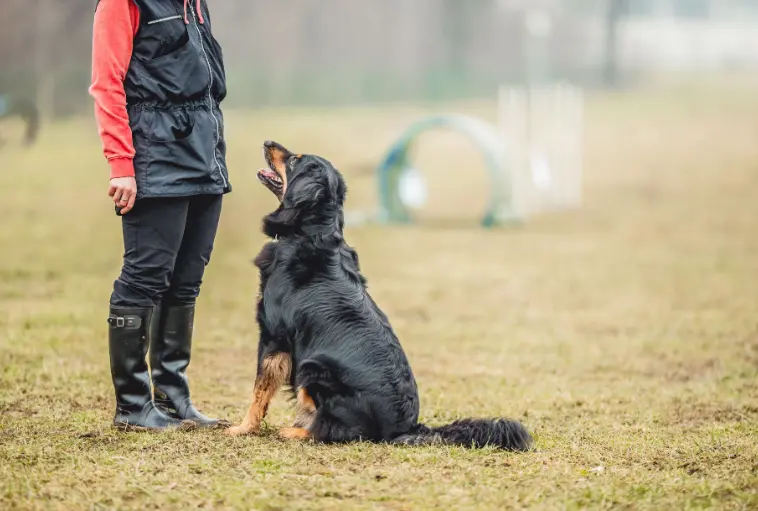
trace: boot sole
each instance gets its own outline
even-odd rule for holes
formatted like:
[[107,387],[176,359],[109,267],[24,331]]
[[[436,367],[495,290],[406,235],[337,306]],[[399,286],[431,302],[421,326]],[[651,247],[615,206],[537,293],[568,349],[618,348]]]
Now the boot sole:
[[188,431],[198,429],[198,425],[194,422],[190,421],[182,421],[178,426],[169,426],[162,428],[157,428],[141,426],[127,423],[116,423],[112,424],[112,428],[124,432],[160,433],[174,431]]
[[233,425],[230,421],[223,419],[218,419],[214,422],[203,422],[199,420],[187,419],[182,419],[176,415],[175,410],[169,408],[156,403],[156,407],[165,414],[174,419],[178,420],[182,420],[185,422],[191,422],[201,429],[227,429]]

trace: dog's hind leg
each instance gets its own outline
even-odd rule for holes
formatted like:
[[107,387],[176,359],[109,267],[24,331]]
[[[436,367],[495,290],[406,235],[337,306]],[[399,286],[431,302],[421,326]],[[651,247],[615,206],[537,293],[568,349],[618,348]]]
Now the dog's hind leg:
[[227,434],[234,436],[256,433],[259,431],[261,421],[265,416],[271,401],[281,387],[289,378],[291,370],[291,354],[282,352],[277,352],[267,356],[261,361],[255,382],[250,407],[241,425],[227,429]]
[[315,403],[304,387],[298,388],[296,405],[297,413],[293,426],[289,428],[284,428],[278,433],[282,438],[293,439],[301,439],[310,438],[310,429],[315,419],[317,410]]
[[284,428],[279,431],[279,436],[284,439],[298,440],[302,440],[311,438],[311,435],[308,429],[295,427],[291,427],[289,428]]
[[308,429],[312,424],[316,414],[317,409],[314,400],[308,393],[306,389],[302,387],[298,389],[297,396],[297,411],[294,423],[294,427],[300,427]]

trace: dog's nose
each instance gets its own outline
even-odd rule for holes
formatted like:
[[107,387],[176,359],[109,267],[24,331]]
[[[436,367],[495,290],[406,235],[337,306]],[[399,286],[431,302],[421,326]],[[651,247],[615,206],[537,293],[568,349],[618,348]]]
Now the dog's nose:
[[263,145],[268,148],[269,147],[273,147],[277,145],[276,142],[275,142],[271,140],[266,140]]

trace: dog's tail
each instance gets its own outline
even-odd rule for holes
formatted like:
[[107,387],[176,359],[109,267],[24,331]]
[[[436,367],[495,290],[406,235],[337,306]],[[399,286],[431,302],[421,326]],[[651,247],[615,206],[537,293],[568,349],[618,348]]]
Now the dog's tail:
[[481,448],[487,446],[495,446],[508,451],[526,451],[531,448],[533,441],[532,437],[525,427],[519,422],[507,419],[463,419],[441,427],[431,428],[419,423],[413,431],[395,438],[392,443],[410,445],[446,444],[474,448]]

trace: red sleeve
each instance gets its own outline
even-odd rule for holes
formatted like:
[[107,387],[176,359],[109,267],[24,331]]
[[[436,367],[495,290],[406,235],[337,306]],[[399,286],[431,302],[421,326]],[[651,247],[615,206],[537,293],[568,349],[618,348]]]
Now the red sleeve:
[[92,82],[89,92],[94,99],[96,120],[104,154],[110,165],[110,178],[134,176],[133,158],[135,153],[126,106],[126,97],[124,89],[124,80],[129,67],[133,48],[133,40],[139,26],[139,11],[133,0],[100,0],[95,12],[93,32],[92,73]]

